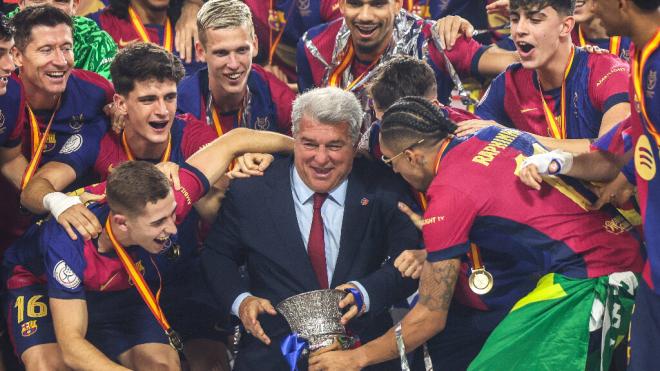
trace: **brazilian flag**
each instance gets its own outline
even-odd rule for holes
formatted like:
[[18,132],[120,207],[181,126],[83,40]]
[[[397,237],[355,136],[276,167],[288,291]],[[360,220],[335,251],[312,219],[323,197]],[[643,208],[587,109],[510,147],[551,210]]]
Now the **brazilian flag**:
[[[608,370],[614,348],[626,337],[634,300],[634,291],[637,286],[637,276],[629,271],[591,279],[576,279],[553,273],[543,276],[533,291],[519,301],[489,337],[479,354],[470,365],[469,370],[563,370],[567,371],[598,370]],[[600,348],[589,353],[590,332],[598,330],[602,332]]]

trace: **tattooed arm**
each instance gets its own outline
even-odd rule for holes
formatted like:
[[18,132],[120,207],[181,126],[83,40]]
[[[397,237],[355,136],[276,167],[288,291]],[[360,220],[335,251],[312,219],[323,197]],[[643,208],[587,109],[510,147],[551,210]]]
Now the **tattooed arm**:
[[[419,292],[419,299],[416,305],[402,320],[402,333],[407,352],[410,352],[444,329],[448,312],[458,275],[460,264],[459,259],[452,259],[433,263],[425,262],[420,281]],[[310,357],[309,366],[309,371],[328,370],[350,370],[380,363],[392,359],[399,358],[395,337],[394,329],[390,329],[386,334],[356,349],[342,352],[329,352]]]

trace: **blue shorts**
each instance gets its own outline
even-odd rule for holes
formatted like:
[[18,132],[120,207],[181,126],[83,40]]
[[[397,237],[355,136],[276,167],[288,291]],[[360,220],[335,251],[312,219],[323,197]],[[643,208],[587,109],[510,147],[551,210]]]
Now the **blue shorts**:
[[5,292],[3,303],[7,320],[7,327],[11,341],[14,347],[16,355],[20,357],[24,351],[33,346],[51,343],[56,343],[56,339],[53,326],[52,319],[48,303],[47,288],[42,285],[36,284],[30,286],[14,289],[10,289]]
[[643,279],[641,281],[636,293],[635,301],[635,305],[631,321],[628,371],[644,371],[657,369],[658,365],[657,357],[660,352],[660,296],[654,293]]

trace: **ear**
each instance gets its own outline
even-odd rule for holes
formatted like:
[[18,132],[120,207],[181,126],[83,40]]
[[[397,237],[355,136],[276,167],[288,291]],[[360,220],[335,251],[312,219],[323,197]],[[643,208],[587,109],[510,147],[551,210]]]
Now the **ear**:
[[253,32],[253,39],[252,41],[253,53],[252,57],[253,59],[257,57],[259,53],[259,46],[258,39],[256,35],[257,34]]
[[124,232],[128,232],[127,219],[126,215],[120,214],[112,214],[112,220],[113,222],[119,229],[120,230]]
[[15,64],[17,68],[19,68],[23,66],[23,53],[15,46],[13,46],[10,51],[13,57],[14,63]]
[[76,15],[78,9],[80,5],[80,0],[73,0],[72,6],[73,14],[74,15]]
[[562,23],[562,28],[560,32],[560,37],[569,37],[570,39],[571,33],[575,25],[575,20],[573,16],[568,16],[566,17],[565,17]]
[[203,45],[202,45],[200,41],[196,41],[195,44],[195,52],[198,57],[204,62],[206,62],[206,52]]
[[25,8],[25,0],[19,0],[18,5],[18,6],[20,10],[24,10]]
[[403,0],[395,0],[395,8],[397,12],[397,13],[402,9],[403,5]]
[[339,0],[338,5],[338,7],[342,16],[345,15],[346,4],[346,0]]
[[113,96],[113,102],[118,114],[122,115],[126,115],[127,113],[126,97],[122,95],[115,93]]

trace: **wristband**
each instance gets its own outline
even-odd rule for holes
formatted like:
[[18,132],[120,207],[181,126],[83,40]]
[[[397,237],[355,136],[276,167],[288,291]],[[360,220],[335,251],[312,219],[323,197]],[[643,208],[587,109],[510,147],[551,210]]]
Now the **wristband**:
[[364,301],[361,294],[359,290],[354,288],[346,288],[344,291],[352,295],[355,301],[356,305],[358,309],[358,313],[359,315],[362,311],[364,305]]
[[68,196],[61,192],[54,192],[46,194],[43,198],[43,207],[50,211],[55,218],[57,220],[62,213],[69,208],[73,206],[79,204],[83,204],[78,196]]
[[[555,150],[550,152],[534,155],[527,158],[523,161],[522,167],[524,168],[530,165],[536,166],[539,174],[542,175],[548,175],[565,174],[569,172],[572,167],[573,161],[573,154],[559,150]],[[553,171],[549,170],[553,163],[558,168]]]

